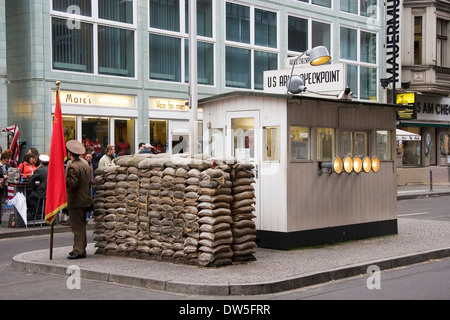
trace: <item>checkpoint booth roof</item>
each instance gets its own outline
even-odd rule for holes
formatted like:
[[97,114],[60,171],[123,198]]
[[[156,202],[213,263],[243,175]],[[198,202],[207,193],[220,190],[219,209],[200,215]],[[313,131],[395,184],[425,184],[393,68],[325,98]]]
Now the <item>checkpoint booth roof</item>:
[[[203,131],[205,144],[204,151],[214,157],[240,157],[240,161],[253,163],[255,167],[255,218],[258,245],[266,248],[285,249],[345,241],[397,233],[396,192],[396,167],[394,159],[396,128],[396,111],[392,105],[369,102],[328,99],[294,95],[238,91],[207,98],[198,102],[204,111]],[[350,156],[344,153],[345,138],[351,136],[364,139],[363,155],[354,154]],[[340,175],[321,168],[323,165],[332,161],[339,156],[346,167]],[[353,139],[353,150],[360,148]],[[384,157],[377,158],[381,151]]]

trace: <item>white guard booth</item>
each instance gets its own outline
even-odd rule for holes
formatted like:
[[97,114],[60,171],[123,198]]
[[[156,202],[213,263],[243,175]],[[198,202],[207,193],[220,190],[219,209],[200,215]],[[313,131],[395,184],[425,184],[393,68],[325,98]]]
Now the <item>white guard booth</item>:
[[[256,179],[255,187],[256,203],[255,209],[258,246],[267,248],[286,249],[360,239],[397,233],[395,144],[396,134],[396,112],[392,105],[279,94],[271,94],[239,91],[199,100],[199,107],[203,108],[204,152],[218,158],[235,157],[240,161],[254,163]],[[341,169],[335,166],[339,159],[343,160]]]

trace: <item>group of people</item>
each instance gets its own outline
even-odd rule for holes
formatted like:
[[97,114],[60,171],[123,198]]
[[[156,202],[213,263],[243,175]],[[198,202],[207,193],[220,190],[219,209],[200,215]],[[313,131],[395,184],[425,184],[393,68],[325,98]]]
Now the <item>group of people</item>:
[[[68,160],[65,165],[67,198],[67,210],[71,228],[74,238],[73,248],[67,257],[69,259],[80,259],[86,257],[87,238],[86,231],[86,225],[89,208],[93,206],[94,186],[94,166],[92,159],[95,152],[92,146],[86,146],[82,143],[76,140],[71,140],[66,142],[66,147]],[[1,163],[0,168],[6,181],[7,177],[7,168],[11,165],[19,168],[24,178],[29,179],[33,192],[27,198],[27,204],[36,211],[36,203],[38,199],[45,199],[47,186],[48,164],[50,159],[48,155],[40,155],[36,149],[31,148],[25,156],[21,164],[16,164],[11,162],[12,152],[6,151],[1,154]],[[106,152],[98,162],[98,167],[114,165],[115,149],[114,145],[107,145]],[[151,153],[156,153],[155,147],[148,143],[140,143],[138,154]],[[6,194],[5,187],[3,186],[3,194]]]
[[[28,211],[27,218],[29,219],[33,219],[37,209],[40,199],[45,199],[46,195],[48,166],[49,156],[45,154],[40,155],[37,149],[31,147],[29,150],[24,156],[22,162],[18,164],[12,159],[12,151],[8,149],[3,152],[0,147],[0,170],[1,174],[0,181],[1,207],[2,209],[6,202],[7,196],[8,174],[9,167],[18,168],[23,179],[30,183],[30,189],[26,199]],[[41,206],[43,205],[43,201],[41,201]]]

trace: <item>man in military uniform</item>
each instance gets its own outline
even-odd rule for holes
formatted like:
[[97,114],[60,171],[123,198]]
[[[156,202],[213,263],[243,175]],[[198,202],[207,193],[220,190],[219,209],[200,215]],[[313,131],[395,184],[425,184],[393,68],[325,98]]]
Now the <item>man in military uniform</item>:
[[91,170],[87,162],[79,156],[85,153],[85,147],[78,140],[69,140],[66,144],[68,158],[72,161],[68,162],[66,170],[67,205],[69,216],[71,229],[74,235],[74,240],[73,251],[69,253],[68,259],[80,259],[86,257],[87,236],[86,233],[86,216],[87,208],[93,204],[93,200],[90,194],[90,188]]

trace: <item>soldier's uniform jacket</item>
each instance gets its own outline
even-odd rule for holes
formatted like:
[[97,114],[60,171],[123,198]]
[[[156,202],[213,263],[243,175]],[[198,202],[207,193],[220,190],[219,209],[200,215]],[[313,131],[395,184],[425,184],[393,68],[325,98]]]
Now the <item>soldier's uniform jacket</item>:
[[82,208],[87,208],[93,204],[93,200],[90,194],[90,190],[91,170],[87,162],[79,158],[68,163],[66,180],[67,196],[67,209]]

